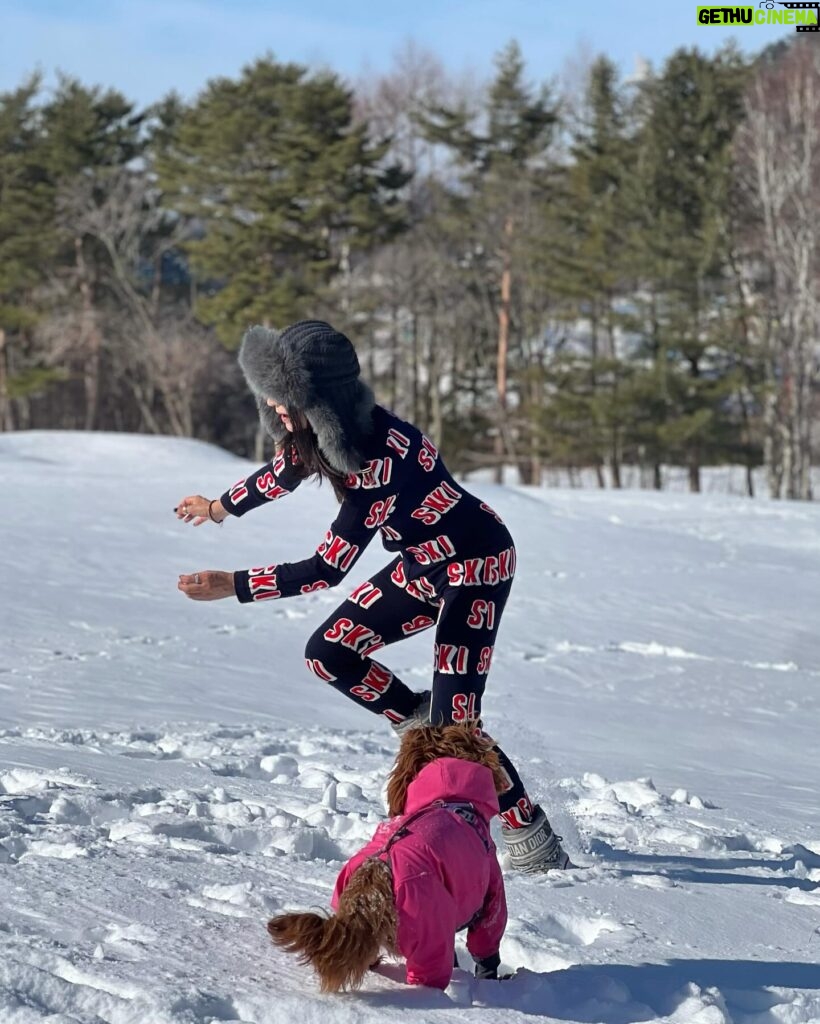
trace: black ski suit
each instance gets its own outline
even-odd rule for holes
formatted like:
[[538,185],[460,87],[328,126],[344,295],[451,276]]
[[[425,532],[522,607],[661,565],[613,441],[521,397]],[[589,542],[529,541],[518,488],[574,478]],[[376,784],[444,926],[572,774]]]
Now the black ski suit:
[[[365,707],[397,724],[414,712],[420,698],[372,655],[388,644],[435,626],[431,721],[446,723],[478,718],[497,631],[516,568],[516,551],[509,532],[494,510],[453,481],[433,444],[419,430],[376,405],[363,471],[346,477],[346,495],[337,516],[315,554],[306,559],[234,572],[234,581],[239,602],[256,602],[308,593],[340,584],[377,531],[386,549],[397,554],[394,560],[370,579],[360,584],[308,640],[305,655],[309,670]],[[299,484],[299,467],[283,454],[226,492],[220,500],[229,513],[236,517],[292,492]],[[511,785],[500,797],[501,816],[508,826],[516,827],[530,822],[533,808],[516,771],[502,751],[497,750]]]

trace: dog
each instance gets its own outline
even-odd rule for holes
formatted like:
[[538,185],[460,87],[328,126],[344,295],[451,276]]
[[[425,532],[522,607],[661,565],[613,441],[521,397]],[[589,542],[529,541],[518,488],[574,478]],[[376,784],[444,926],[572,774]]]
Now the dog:
[[406,959],[406,983],[445,989],[450,981],[455,961],[455,932],[467,928],[467,944],[479,977],[498,977],[499,947],[507,919],[504,886],[488,824],[499,809],[497,795],[507,784],[495,752],[475,723],[443,726],[421,726],[405,732],[386,790],[390,819],[379,826],[370,842],[347,862],[338,877],[331,904],[335,913],[327,916],[316,913],[289,913],[273,917],[266,926],[273,942],[313,968],[324,993],[359,989],[367,971],[378,963],[383,952]]

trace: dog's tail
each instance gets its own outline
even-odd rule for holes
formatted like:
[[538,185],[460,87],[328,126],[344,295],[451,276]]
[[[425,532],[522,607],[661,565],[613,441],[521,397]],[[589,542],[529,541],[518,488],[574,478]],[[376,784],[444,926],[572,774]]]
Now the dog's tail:
[[367,971],[378,959],[382,948],[395,953],[396,937],[396,917],[390,869],[383,861],[371,857],[355,871],[340,898],[337,913],[328,917],[314,913],[295,913],[280,915],[268,921],[267,929],[275,944],[298,955],[301,962],[312,966],[318,976],[322,992],[335,992],[355,989],[360,986]]

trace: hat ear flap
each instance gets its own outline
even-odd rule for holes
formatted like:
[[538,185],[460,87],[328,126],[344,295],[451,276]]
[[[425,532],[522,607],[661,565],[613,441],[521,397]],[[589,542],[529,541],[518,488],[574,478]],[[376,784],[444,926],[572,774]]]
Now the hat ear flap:
[[293,343],[283,339],[283,333],[258,325],[247,330],[243,336],[238,356],[238,360],[249,387],[255,395],[265,399],[270,398],[290,409],[304,409],[314,400],[315,394],[310,369],[305,359],[303,349],[309,339],[297,338]]
[[255,395],[256,402],[260,423],[263,429],[272,439],[278,443],[282,442],[286,438],[288,431],[281,419],[276,413],[274,409],[267,405],[266,399],[259,395]]
[[305,414],[316,435],[320,447],[329,464],[343,473],[357,473],[362,470],[364,459],[362,453],[363,441],[373,432],[372,413],[375,403],[373,392],[363,381],[359,380],[354,383],[338,387],[333,395],[324,396],[311,407],[305,410]]

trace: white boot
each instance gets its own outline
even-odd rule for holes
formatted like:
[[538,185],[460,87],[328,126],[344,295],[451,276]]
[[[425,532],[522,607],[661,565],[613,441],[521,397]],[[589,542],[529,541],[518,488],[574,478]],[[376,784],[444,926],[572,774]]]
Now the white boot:
[[420,695],[419,704],[409,716],[400,722],[396,723],[391,723],[391,727],[401,738],[408,730],[430,724],[431,698],[431,691],[423,691]]
[[502,836],[512,867],[528,873],[542,873],[553,870],[561,870],[575,867],[561,845],[561,837],[555,834],[542,808],[537,804],[533,810],[533,820],[529,825],[514,829],[502,824]]

